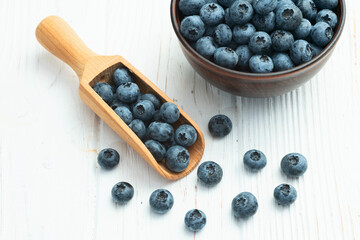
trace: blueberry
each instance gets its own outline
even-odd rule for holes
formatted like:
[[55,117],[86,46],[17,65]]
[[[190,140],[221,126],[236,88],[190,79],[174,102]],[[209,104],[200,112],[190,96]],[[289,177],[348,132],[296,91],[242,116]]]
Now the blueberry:
[[130,106],[126,103],[123,102],[116,98],[110,103],[110,107],[114,110],[118,107],[122,106],[124,107],[128,107],[126,108],[130,109]]
[[313,0],[299,0],[297,3],[297,7],[302,11],[303,17],[311,21],[313,21],[315,18],[317,13],[317,9],[316,5]]
[[214,3],[208,3],[204,5],[203,5],[200,10],[200,17],[203,22],[207,25],[215,25],[220,24],[223,20],[225,16],[225,12],[223,8],[218,4]]
[[221,47],[217,49],[214,54],[214,62],[220,66],[232,69],[235,67],[238,61],[238,57],[234,50],[230,49],[232,48],[225,47]]
[[230,15],[230,10],[231,9],[227,8],[225,10],[225,17],[224,15],[225,22],[229,27],[233,28],[236,24],[232,19]]
[[185,17],[181,22],[180,26],[180,30],[184,37],[189,40],[194,41],[198,40],[199,39],[204,35],[205,31],[205,25],[199,16],[187,16],[189,17]]
[[222,6],[229,7],[236,1],[234,0],[218,0],[218,3],[222,5]]
[[126,182],[119,182],[113,186],[112,191],[111,190],[112,197],[115,203],[120,204],[124,204],[131,200],[134,194],[134,189],[132,185]]
[[205,3],[218,3],[218,1],[216,0],[205,0]]
[[310,34],[310,33],[312,26],[309,20],[303,18],[301,23],[293,32],[295,39],[306,39]]
[[297,65],[299,65],[306,62],[311,60],[313,56],[312,48],[311,47],[307,41],[303,40],[298,40],[294,42],[290,49],[290,56],[293,62]]
[[333,31],[330,25],[324,22],[317,22],[312,28],[310,34],[312,39],[315,44],[321,47],[325,47],[331,40],[333,36]]
[[285,4],[277,9],[276,12],[276,20],[277,28],[280,29],[288,31],[292,31],[296,29],[300,24],[303,17],[301,10],[296,6],[294,5]]
[[252,5],[247,1],[243,0],[237,0],[231,5],[230,10],[230,15],[233,20],[236,24],[242,25],[249,22],[252,19],[254,12]]
[[302,175],[306,172],[307,168],[308,167],[306,158],[302,155],[298,153],[290,153],[283,157],[282,161],[281,162],[281,168],[284,173],[289,177],[298,177]]
[[121,85],[122,84],[129,82],[133,82],[133,78],[132,74],[127,68],[123,67],[121,68],[117,68],[114,72],[113,77],[114,83],[117,87]]
[[239,45],[235,52],[237,53],[238,57],[238,59],[237,68],[241,70],[245,70],[249,68],[249,61],[253,54],[251,52],[248,46],[246,45]]
[[140,92],[139,88],[137,84],[132,82],[126,82],[128,83],[121,84],[117,89],[116,93],[119,100],[126,103],[130,103],[136,101]]
[[338,0],[314,0],[314,1],[316,5],[319,9],[332,9],[336,8],[338,4]]
[[161,122],[162,120],[160,114],[160,110],[156,110],[154,113],[152,120],[152,121]]
[[280,204],[286,206],[291,204],[295,201],[297,197],[297,193],[296,189],[292,186],[288,184],[281,184],[274,189],[274,193],[273,194],[276,201]]
[[255,54],[266,54],[270,52],[271,50],[272,41],[268,33],[260,31],[261,32],[257,32],[252,35],[249,42],[249,49]]
[[243,44],[248,44],[250,40],[250,37],[256,32],[256,28],[250,23],[248,23],[241,26],[235,26],[233,30],[233,40],[239,44],[245,45]]
[[232,38],[232,31],[230,27],[228,25],[224,24],[219,24],[215,29],[214,33],[213,34],[214,39],[219,46],[226,46],[231,42]]
[[149,199],[149,203],[153,211],[157,212],[155,213],[163,214],[167,212],[172,208],[174,203],[174,199],[172,195],[168,190],[164,189],[156,189],[151,195]]
[[115,150],[111,148],[107,148],[102,150],[101,150],[97,158],[98,163],[101,167],[106,169],[110,169],[116,166],[119,162],[120,158],[119,153]]
[[232,200],[232,207],[233,213],[236,218],[247,218],[253,216],[256,212],[258,208],[258,204],[257,200],[255,196],[249,192],[243,192],[239,194]]
[[197,40],[195,48],[198,53],[204,57],[208,59],[212,58],[213,55],[217,48],[217,45],[212,37],[208,36],[205,36]]
[[155,112],[155,110],[154,106],[152,102],[148,100],[139,100],[135,105],[132,110],[133,110],[133,113],[134,117],[143,121],[146,121],[151,120]]
[[216,115],[211,118],[208,124],[208,128],[213,137],[223,137],[227,135],[231,132],[232,128],[232,121],[227,116],[220,114],[218,115]]
[[295,5],[295,2],[291,0],[278,0],[278,3],[276,9],[277,9],[285,5]]
[[204,212],[200,210],[196,209],[192,209],[186,213],[184,221],[185,221],[185,224],[188,229],[195,232],[200,231],[206,224],[206,216]]
[[[207,25],[206,28],[204,35],[204,36],[208,36],[212,37],[214,33],[216,26],[211,26]],[[195,44],[195,48],[196,50],[196,46]]]
[[161,104],[161,102],[154,94],[150,93],[146,93],[146,94],[141,95],[139,99],[140,100],[148,100],[152,102],[154,106],[155,110],[160,108]]
[[138,119],[134,119],[129,125],[130,129],[141,139],[145,137],[146,133],[146,127],[143,121],[142,121]]
[[272,48],[275,52],[276,51],[280,52],[289,50],[293,43],[294,43],[294,39],[293,35],[289,32],[282,30],[276,30],[271,34]]
[[266,166],[267,162],[266,155],[265,157],[264,153],[258,150],[253,149],[246,152],[243,158],[243,161],[246,168],[253,171],[257,171],[260,170]]
[[100,83],[96,83],[93,88],[96,93],[107,103],[109,103],[113,100],[114,96],[111,86],[107,83],[99,82]]
[[265,55],[255,55],[251,57],[249,61],[249,66],[252,72],[257,73],[268,73],[273,71],[274,67],[273,61],[272,60],[269,56]]
[[290,69],[295,67],[295,66],[291,59],[289,55],[285,53],[276,53],[272,55],[272,58],[274,66],[274,70],[277,71],[282,71]]
[[133,116],[131,112],[127,107],[123,106],[120,106],[118,107],[114,110],[115,112],[126,124],[130,124],[133,119]]
[[171,147],[177,145],[176,140],[175,142],[175,137],[173,136],[172,138],[162,143],[166,149],[167,150]]
[[166,165],[171,171],[176,172],[181,172],[187,168],[189,164],[190,159],[190,155],[187,149],[183,147],[178,145],[174,145],[167,150],[166,155]]
[[179,10],[183,13],[181,14],[188,15],[198,15],[202,6],[206,3],[205,2],[204,0],[180,0],[179,3]]
[[329,24],[332,28],[335,28],[337,24],[338,21],[337,16],[334,12],[328,9],[323,9],[325,10],[321,10],[316,16],[316,22],[325,22]]
[[254,0],[252,6],[253,4],[253,7],[256,12],[257,13],[261,15],[266,15],[273,11],[277,6],[278,3],[277,0]]
[[194,127],[190,125],[186,124],[184,124],[177,128],[177,129],[175,132],[175,139],[176,143],[182,146],[187,147],[191,146],[192,145],[196,142],[197,138],[197,133]]
[[164,158],[166,154],[166,150],[164,146],[160,143],[158,141],[152,140],[147,140],[145,143],[145,145],[151,153],[157,162],[161,162]]
[[162,120],[168,123],[172,123],[176,122],[179,118],[180,116],[180,112],[177,106],[174,104],[170,102],[165,102],[167,103],[162,104],[160,108],[160,115]]
[[221,180],[223,176],[223,171],[219,164],[216,163],[212,161],[208,161],[203,163],[198,167],[197,174],[198,177],[201,182],[209,186],[215,185],[219,183]]
[[320,54],[320,52],[324,49],[314,44],[310,43],[310,45],[312,49],[313,53],[313,57],[318,56],[316,55]]
[[153,122],[148,126],[147,133],[148,137],[151,139],[161,142],[165,142],[172,139],[174,135],[174,131],[173,127],[169,124],[167,123],[157,122]]
[[275,16],[274,12],[270,12],[269,14],[265,15],[255,14],[252,20],[252,22],[255,27],[258,31],[263,31],[268,33],[274,30],[275,26]]

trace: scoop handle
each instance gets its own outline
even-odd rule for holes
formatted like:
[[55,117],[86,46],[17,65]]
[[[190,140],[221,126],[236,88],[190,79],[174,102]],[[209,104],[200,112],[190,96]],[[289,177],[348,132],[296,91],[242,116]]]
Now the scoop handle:
[[77,74],[80,80],[83,73],[84,67],[86,63],[91,57],[96,56],[96,54],[88,48],[71,27],[67,24],[65,20],[57,16],[48,16],[40,22],[36,29],[36,35],[37,39],[42,46],[57,57],[69,65]]

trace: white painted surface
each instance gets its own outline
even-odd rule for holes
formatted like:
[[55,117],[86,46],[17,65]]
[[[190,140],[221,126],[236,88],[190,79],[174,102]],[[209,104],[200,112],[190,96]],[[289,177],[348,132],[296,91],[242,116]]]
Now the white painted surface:
[[[0,5],[0,64],[1,68],[0,121],[0,240],[115,239],[353,239],[360,239],[360,139],[360,95],[359,76],[360,40],[359,1],[347,0],[348,14],[343,35],[330,61],[314,79],[297,90],[282,96],[265,99],[253,99],[234,97],[211,86],[195,73],[184,57],[171,27],[168,0],[139,1],[53,0],[1,0]],[[33,31],[40,20],[50,14],[60,15],[70,23],[92,50],[104,54],[120,54],[131,62],[179,104],[202,127],[206,141],[206,149],[203,160],[213,160],[222,165],[224,172],[223,182],[213,188],[208,188],[198,183],[195,171],[181,181],[173,182],[163,179],[81,102],[77,92],[78,81],[71,69],[43,49],[36,41]],[[256,215],[247,221],[237,221],[232,217],[230,206],[232,198],[241,191],[251,191],[259,199],[259,209]],[[302,153],[308,158],[309,168],[305,176],[297,180],[287,179],[280,171],[279,164],[283,155],[294,151]],[[170,212],[162,216],[151,212],[147,203],[151,192],[158,188],[168,188],[175,196],[175,205]],[[225,113],[233,120],[234,130],[225,139],[215,140],[207,132],[207,123],[210,117],[218,113]],[[248,173],[242,165],[242,155],[251,148],[263,149],[268,158],[268,166],[257,174]],[[283,182],[293,184],[299,192],[296,204],[286,208],[277,206],[272,197],[273,188]],[[127,206],[118,207],[111,201],[110,190],[115,183],[122,180],[130,182],[135,188],[135,196]],[[196,206],[207,213],[208,222],[205,228],[195,235],[184,228],[183,219],[186,211]],[[106,147],[113,147],[121,153],[121,162],[115,170],[105,171],[99,168],[96,162],[96,152]]]

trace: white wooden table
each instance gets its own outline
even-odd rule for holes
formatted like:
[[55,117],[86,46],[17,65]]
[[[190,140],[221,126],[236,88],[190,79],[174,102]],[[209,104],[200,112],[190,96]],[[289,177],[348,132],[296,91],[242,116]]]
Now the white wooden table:
[[[331,59],[321,72],[307,84],[297,90],[282,96],[264,99],[253,99],[236,97],[217,89],[196,74],[184,57],[171,26],[169,11],[169,0],[60,0],[0,0],[0,64],[1,68],[0,121],[0,240],[116,239],[360,239],[360,81],[360,40],[359,1],[348,0],[346,25],[341,39]],[[176,182],[164,180],[81,101],[78,95],[78,79],[70,68],[43,49],[36,41],[34,31],[41,19],[52,14],[60,15],[70,23],[89,47],[99,54],[121,54],[179,104],[201,127],[205,135],[206,147],[203,159],[216,161],[224,168],[223,181],[212,189],[198,183],[195,172]],[[236,220],[231,213],[231,199],[241,191],[251,191],[259,200],[259,209],[255,216],[246,221]],[[280,159],[288,152],[300,152],[308,158],[309,167],[304,177],[295,180],[287,178],[280,172]],[[158,188],[168,188],[176,198],[173,209],[165,215],[158,215],[150,211],[148,200],[151,192]],[[208,119],[219,112],[232,118],[234,129],[225,139],[214,140],[207,130]],[[261,149],[268,157],[268,166],[256,175],[243,169],[242,155],[251,148]],[[291,207],[280,207],[274,201],[272,195],[274,187],[283,182],[293,184],[298,191],[298,200]],[[135,188],[134,198],[125,206],[116,206],[112,201],[110,193],[112,186],[119,181],[129,181]],[[200,232],[195,234],[186,230],[183,221],[186,211],[196,207],[207,213],[208,225]],[[96,164],[97,152],[106,147],[114,147],[121,154],[121,162],[115,170],[105,171]]]

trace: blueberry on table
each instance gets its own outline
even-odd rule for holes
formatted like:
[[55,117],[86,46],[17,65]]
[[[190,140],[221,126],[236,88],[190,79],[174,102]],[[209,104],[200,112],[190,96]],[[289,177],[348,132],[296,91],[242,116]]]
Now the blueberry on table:
[[145,143],[145,145],[147,148],[151,153],[157,162],[161,162],[165,157],[166,154],[166,150],[164,146],[159,142],[154,140],[147,140]]
[[310,33],[312,26],[309,20],[303,18],[300,25],[293,31],[293,36],[294,34],[295,39],[306,39],[310,34]]
[[221,66],[224,67],[232,69],[237,65],[238,60],[238,56],[234,50],[230,48],[226,47],[221,47],[217,49],[214,54],[214,61],[216,64]]
[[247,218],[253,216],[256,212],[258,208],[258,202],[256,198],[252,193],[248,192],[243,192],[239,194],[232,200],[232,209],[233,213],[236,218]]
[[241,45],[239,46],[238,46],[235,52],[237,53],[238,57],[238,59],[237,68],[241,70],[247,70],[249,67],[249,61],[250,59],[253,55],[248,46],[249,45]]
[[313,56],[312,48],[308,42],[304,40],[298,40],[294,42],[290,49],[290,56],[293,62],[297,65],[299,65],[306,62],[311,60]]
[[244,44],[248,44],[250,40],[250,37],[256,32],[256,28],[251,23],[247,23],[241,26],[237,25],[233,28],[233,39],[236,43],[244,45]]
[[207,25],[215,25],[220,24],[223,20],[225,16],[225,12],[223,8],[218,4],[214,3],[208,3],[204,5],[203,5],[200,10],[200,17],[203,22]]
[[151,195],[149,199],[149,203],[153,211],[157,212],[155,213],[163,214],[167,212],[172,208],[174,203],[174,199],[172,195],[168,190],[164,189],[156,189]]
[[153,94],[151,93],[147,93],[142,95],[141,95],[139,99],[140,100],[148,100],[152,102],[154,106],[155,110],[159,109],[161,105],[161,101]]
[[253,18],[252,17],[252,22],[255,27],[258,31],[263,31],[269,33],[273,31],[275,27],[275,13],[273,12],[268,13],[270,14],[265,15],[255,14]]
[[290,69],[295,67],[295,66],[290,57],[287,53],[276,53],[272,55],[272,58],[274,66],[274,71],[282,71]]
[[199,39],[204,35],[205,31],[205,25],[199,16],[187,16],[189,17],[185,17],[181,22],[180,26],[180,30],[183,36],[187,39],[191,41],[195,41]]
[[179,3],[179,10],[180,10],[182,14],[187,15],[198,15],[202,6],[205,4],[205,0],[180,0]]
[[198,40],[197,40],[195,48],[198,53],[204,57],[208,59],[212,58],[217,48],[217,45],[214,40],[211,36],[206,36],[204,37],[203,37]]
[[183,124],[176,129],[175,134],[175,139],[176,143],[182,146],[187,147],[191,146],[192,145],[196,142],[197,138],[197,133],[194,127],[190,125],[186,124]]
[[208,128],[211,134],[215,137],[223,137],[227,135],[231,132],[232,128],[232,121],[227,116],[220,114],[218,115],[216,115],[211,118],[208,124]]
[[213,35],[215,42],[220,46],[227,46],[231,41],[233,36],[232,35],[232,31],[230,27],[228,25],[224,24],[219,24],[215,29]]
[[176,172],[181,172],[187,168],[189,164],[190,159],[190,155],[187,149],[181,146],[177,145],[176,145],[169,148],[166,153],[166,165],[171,171]]
[[221,180],[223,176],[223,171],[220,165],[212,161],[206,161],[199,166],[197,171],[197,175],[200,181],[205,184],[209,186],[212,186],[218,184]]
[[227,8],[225,10],[225,17],[224,15],[225,24],[226,24],[230,27],[232,28],[236,26],[236,24],[232,19],[230,15],[230,10],[231,9]]
[[146,133],[146,127],[143,121],[142,121],[138,119],[135,119],[129,124],[129,128],[141,139],[143,139],[145,137]]
[[102,150],[101,150],[97,158],[98,164],[103,168],[107,169],[111,169],[115,167],[119,163],[120,157],[119,153],[115,150],[111,148],[107,148]]
[[252,19],[254,12],[252,5],[248,1],[242,0],[237,0],[231,5],[230,10],[230,16],[235,23],[241,25],[242,25],[249,22]]
[[192,209],[186,213],[184,221],[187,228],[192,231],[196,232],[201,230],[206,224],[206,216],[204,212],[198,209]]
[[267,162],[267,161],[266,157],[263,152],[262,152],[258,150],[254,149],[246,152],[243,158],[243,161],[246,168],[252,171],[256,171],[260,170],[266,166]]
[[222,5],[222,6],[229,7],[236,1],[234,0],[218,0],[218,3]]
[[143,121],[147,121],[151,119],[153,116],[155,112],[155,110],[154,106],[152,102],[148,100],[141,100],[137,102],[132,109],[133,114],[134,118],[135,118],[139,119]]
[[252,5],[256,13],[262,15],[266,15],[273,11],[277,7],[278,1],[279,0],[254,0]]
[[172,139],[174,136],[174,130],[172,126],[170,124],[161,122],[152,122],[149,126],[148,125],[147,134],[149,138],[160,142],[165,142]]
[[281,52],[289,50],[290,48],[294,42],[294,38],[292,34],[290,32],[282,30],[275,30],[271,35],[272,44],[272,48],[274,51]]
[[123,67],[122,68],[118,68],[114,71],[113,75],[113,79],[116,87],[120,86],[122,84],[129,82],[133,82],[133,78],[132,74],[127,68]]
[[137,84],[132,82],[126,82],[128,83],[121,84],[117,89],[116,93],[119,100],[126,103],[131,103],[137,100],[138,96],[139,96],[140,92],[139,88]]
[[95,84],[93,88],[96,93],[107,103],[111,103],[109,102],[113,101],[114,96],[111,85],[110,85],[107,83],[101,82],[99,82]]
[[268,33],[261,31],[257,32],[256,32],[250,37],[249,44],[249,49],[255,54],[266,54],[270,52],[271,50],[272,42],[271,38]]
[[160,108],[160,115],[162,120],[168,123],[174,123],[178,120],[180,116],[180,112],[178,108],[175,104],[170,102],[165,102],[167,103],[162,104]]
[[324,22],[317,22],[312,28],[310,34],[312,39],[315,44],[321,47],[325,47],[331,40],[333,36],[333,31],[330,25]]
[[134,194],[134,189],[132,185],[126,182],[119,182],[113,186],[112,191],[111,190],[112,197],[115,203],[120,204],[124,204],[131,200]]
[[122,106],[127,108],[130,109],[130,108],[129,104],[123,102],[116,98],[114,99],[113,100],[110,104],[109,104],[112,109],[114,110],[118,107]]
[[314,0],[314,1],[316,5],[319,9],[332,9],[336,8],[338,4],[338,0]]
[[117,107],[114,111],[126,124],[130,124],[133,119],[133,116],[131,112],[128,107],[122,106]]
[[249,66],[252,72],[257,73],[268,73],[273,71],[274,67],[273,61],[272,60],[269,56],[265,55],[255,55],[251,57],[249,61]]
[[332,28],[335,28],[338,22],[337,15],[332,11],[328,9],[323,9],[325,10],[321,10],[316,16],[316,22],[325,22],[329,24]]
[[297,193],[296,189],[292,186],[288,184],[281,184],[274,189],[274,193],[273,194],[275,199],[278,203],[278,204],[286,206],[292,204],[297,198]]
[[290,153],[283,157],[282,161],[281,162],[281,168],[284,173],[289,177],[298,177],[302,175],[306,172],[308,166],[306,158],[302,155],[298,153]]
[[302,12],[303,13],[303,17],[311,21],[312,21],[315,19],[317,12],[318,12],[317,7],[313,0],[298,0],[297,5]]
[[303,17],[303,15],[301,11],[297,6],[288,4],[279,7],[276,11],[276,20],[277,28],[280,29],[288,31],[292,31],[296,29],[300,24]]

